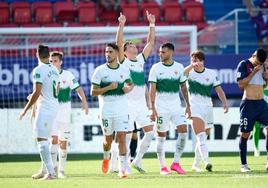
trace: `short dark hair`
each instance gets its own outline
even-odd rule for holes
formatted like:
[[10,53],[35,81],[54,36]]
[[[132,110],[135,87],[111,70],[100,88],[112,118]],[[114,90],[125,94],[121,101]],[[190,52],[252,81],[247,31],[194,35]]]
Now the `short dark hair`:
[[127,45],[133,44],[133,42],[131,41],[126,41],[123,46],[123,50],[126,51],[127,47]]
[[205,60],[205,55],[202,51],[198,50],[195,50],[195,51],[191,53],[191,57],[193,58],[197,58],[198,60],[203,61]]
[[174,51],[175,49],[174,45],[171,43],[163,43],[165,44],[161,45],[161,48],[168,48],[170,50]]
[[117,51],[119,51],[119,47],[115,44],[113,43],[109,43],[105,46],[108,47],[110,47]]
[[264,63],[266,61],[267,55],[266,51],[264,49],[260,48],[259,47],[256,51],[256,57],[259,62]]
[[51,53],[51,57],[58,57],[61,62],[63,58],[63,52],[57,51],[52,51]]
[[41,59],[45,58],[49,58],[49,47],[45,45],[39,44],[37,48],[38,57]]

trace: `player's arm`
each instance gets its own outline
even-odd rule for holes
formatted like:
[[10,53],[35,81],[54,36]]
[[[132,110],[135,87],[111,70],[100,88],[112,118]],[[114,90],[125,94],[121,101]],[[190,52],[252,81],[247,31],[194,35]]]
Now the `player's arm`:
[[145,94],[146,104],[149,110],[150,109],[152,108],[151,105],[149,91],[147,86],[146,84],[145,90]]
[[35,83],[33,88],[34,88],[33,92],[30,97],[29,100],[21,113],[20,113],[19,117],[20,121],[23,117],[32,106],[34,104],[35,104],[38,98],[41,94],[42,84],[37,82]]
[[239,68],[238,67],[237,78],[237,82],[240,89],[244,90],[248,85],[250,81],[257,72],[261,69],[261,65],[256,65],[258,66],[255,66],[252,72],[247,76],[241,79],[240,78],[242,74],[242,67],[241,69]]
[[123,88],[122,89],[124,93],[130,93],[128,92],[132,91],[132,90],[134,87],[133,81],[132,83],[131,79],[127,79],[124,84]]
[[227,113],[228,111],[228,107],[229,109],[227,99],[225,94],[221,86],[217,86],[216,88],[215,86],[215,90],[217,94],[223,105],[224,109],[224,113]]
[[186,81],[180,84],[180,85],[182,93],[185,103],[186,107],[185,105],[185,113],[187,116],[187,118],[191,118],[191,113],[189,99],[188,90],[186,85]]
[[149,20],[149,31],[147,37],[147,43],[144,48],[142,52],[144,56],[145,59],[147,59],[151,53],[152,50],[154,46],[155,40],[155,17],[152,13],[151,15],[148,11],[146,11],[148,22]]
[[76,90],[77,93],[82,103],[82,108],[86,115],[88,114],[88,106],[86,97],[84,92],[82,88],[80,87],[79,86]]
[[118,87],[118,83],[114,82],[112,82],[112,83],[105,87],[101,88],[99,87],[101,86],[92,83],[91,90],[90,94],[92,95],[90,96],[96,96],[101,95],[110,90],[116,89]]
[[126,20],[126,18],[121,12],[120,15],[118,19],[119,23],[119,24],[116,36],[116,43],[119,48],[119,56],[118,54],[119,62],[121,63],[123,62],[125,57],[124,55],[123,40],[123,31]]
[[155,121],[157,116],[157,114],[155,106],[155,102],[156,90],[156,83],[152,82],[150,82],[149,96],[150,100],[150,108],[151,106],[150,110],[153,112],[151,112],[151,116],[150,117],[152,121]]
[[187,77],[189,74],[189,73],[193,68],[194,67],[192,63],[190,64],[184,68],[184,73]]

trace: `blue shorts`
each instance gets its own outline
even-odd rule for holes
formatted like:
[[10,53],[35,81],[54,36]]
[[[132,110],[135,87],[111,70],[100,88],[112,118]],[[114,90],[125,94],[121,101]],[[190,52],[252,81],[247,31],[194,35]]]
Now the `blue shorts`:
[[243,132],[248,133],[252,131],[255,122],[258,121],[265,127],[267,127],[268,125],[268,106],[265,100],[264,99],[258,100],[249,100],[245,99],[247,100],[242,100],[240,107],[240,131]]

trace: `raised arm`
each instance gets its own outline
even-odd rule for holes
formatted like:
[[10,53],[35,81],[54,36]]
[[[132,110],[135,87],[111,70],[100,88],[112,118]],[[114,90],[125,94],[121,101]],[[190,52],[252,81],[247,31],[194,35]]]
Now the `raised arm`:
[[257,72],[261,69],[261,65],[256,65],[258,66],[255,66],[252,72],[246,77],[242,79],[237,81],[239,88],[243,90],[246,86],[247,87],[250,81]]
[[82,109],[85,113],[87,116],[88,112],[88,106],[86,97],[84,92],[82,88],[80,87],[79,86],[76,90],[77,93],[82,103]]
[[228,111],[228,107],[229,109],[227,99],[225,94],[221,87],[222,86],[217,86],[215,89],[215,90],[223,105],[224,109],[224,113],[227,113]]
[[142,54],[143,52],[143,54],[146,60],[148,58],[151,53],[152,50],[154,46],[155,38],[155,17],[152,13],[151,15],[148,11],[146,11],[148,22],[149,20],[149,30],[147,38],[147,43],[144,48]]
[[187,77],[188,76],[190,71],[193,69],[194,65],[192,63],[190,64],[184,68],[184,73]]
[[118,19],[119,23],[119,24],[116,36],[116,44],[117,44],[119,48],[118,59],[119,57],[119,62],[122,63],[125,57],[124,56],[123,40],[123,30],[126,20],[126,18],[121,12],[120,15]]
[[101,86],[92,84],[91,89],[91,93],[90,91],[91,96],[96,96],[101,95],[106,92],[110,90],[116,89],[118,85],[118,83],[114,82],[111,83],[111,84],[105,87],[101,88],[99,87]]

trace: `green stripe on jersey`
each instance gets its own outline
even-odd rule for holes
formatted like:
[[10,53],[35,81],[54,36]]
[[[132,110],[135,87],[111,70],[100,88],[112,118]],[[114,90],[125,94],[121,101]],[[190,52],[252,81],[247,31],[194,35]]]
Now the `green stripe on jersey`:
[[211,90],[213,86],[213,84],[208,85],[200,84],[199,82],[188,80],[189,88],[189,92],[192,94],[198,94],[202,96],[211,97]]
[[143,72],[138,72],[131,70],[130,71],[130,75],[132,80],[135,85],[139,86],[143,86],[145,85],[145,81],[144,72],[142,71]]
[[[122,89],[124,85],[124,83],[118,83],[118,87],[115,89],[114,90],[110,90],[102,94],[104,96],[120,96],[125,94]],[[111,82],[101,82],[100,85],[101,88],[105,87],[111,84]]]
[[60,90],[58,96],[58,102],[61,103],[65,103],[71,101],[71,95],[70,97],[71,90],[72,89],[68,87],[66,88],[60,88]]
[[179,79],[158,79],[156,83],[156,88],[157,92],[162,93],[178,93],[180,90],[180,83]]

